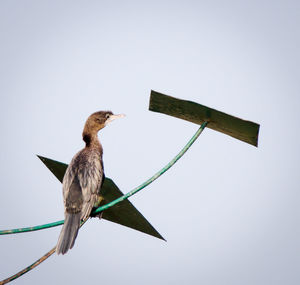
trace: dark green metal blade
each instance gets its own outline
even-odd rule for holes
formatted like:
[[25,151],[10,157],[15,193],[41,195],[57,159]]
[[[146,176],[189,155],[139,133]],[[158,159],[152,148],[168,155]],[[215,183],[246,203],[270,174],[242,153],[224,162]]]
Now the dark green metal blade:
[[[102,217],[107,220],[142,232],[151,235],[160,239],[165,240],[146,219],[133,205],[129,200],[125,200],[104,211]],[[108,178],[105,178],[104,183],[101,190],[102,195],[104,199],[103,204],[106,204],[118,198],[123,195],[123,194],[112,180]],[[46,158],[38,155],[39,158],[56,177],[61,183],[68,165],[48,158]]]
[[178,99],[152,90],[150,98],[149,110],[162,113],[186,120],[200,125],[206,120],[208,123],[207,127],[223,133],[245,142],[255,146],[259,145],[258,144],[259,124],[241,119],[216,110],[194,102]]

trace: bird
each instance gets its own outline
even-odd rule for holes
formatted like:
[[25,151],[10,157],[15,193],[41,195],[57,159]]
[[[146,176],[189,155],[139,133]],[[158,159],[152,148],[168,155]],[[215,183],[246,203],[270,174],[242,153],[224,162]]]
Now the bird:
[[89,218],[94,207],[100,206],[101,198],[101,187],[105,178],[102,158],[103,154],[103,149],[98,137],[98,132],[115,119],[126,116],[123,114],[115,115],[110,111],[98,111],[89,116],[85,123],[82,135],[83,140],[86,146],[76,154],[72,159],[65,173],[63,180],[63,189],[64,211],[65,219],[63,227],[60,233],[56,247],[56,254],[65,254],[73,247],[78,233],[81,221]]

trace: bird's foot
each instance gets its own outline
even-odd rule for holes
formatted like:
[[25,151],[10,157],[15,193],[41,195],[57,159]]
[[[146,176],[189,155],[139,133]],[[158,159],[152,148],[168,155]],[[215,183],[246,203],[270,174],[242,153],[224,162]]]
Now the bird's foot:
[[93,214],[91,214],[92,219],[93,218],[97,218],[101,219],[103,214],[103,211],[99,212],[101,213]]
[[98,199],[94,205],[93,208],[91,215],[91,217],[96,218],[98,217],[100,219],[102,218],[103,212],[102,210],[101,212],[96,214],[92,214],[94,210],[96,210],[99,206],[100,208],[100,205],[104,203],[104,200],[102,196],[99,196]]

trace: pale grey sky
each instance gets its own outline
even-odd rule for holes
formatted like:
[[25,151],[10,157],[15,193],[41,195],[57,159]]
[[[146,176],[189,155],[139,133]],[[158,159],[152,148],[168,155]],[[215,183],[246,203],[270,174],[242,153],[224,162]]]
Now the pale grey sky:
[[[138,232],[105,221],[91,220],[80,231],[75,247],[65,256],[53,256],[33,271],[16,280],[13,284],[87,284],[147,284],[263,285],[300,284],[299,179],[299,132],[300,1],[27,1],[1,0],[0,5],[0,129],[2,136],[0,144],[1,195],[0,222],[1,229],[41,224],[63,218],[61,184],[34,155],[38,154],[67,163],[82,146],[81,133],[85,119],[94,111],[110,109],[116,113],[125,113],[128,117],[114,122],[99,134],[104,150],[105,172],[125,193],[141,183],[167,163],[183,146],[197,129],[197,125],[174,118],[148,111],[149,94],[151,89],[173,96],[194,101],[261,124],[258,149],[211,130],[206,130],[183,158],[169,172],[130,200],[168,241],[164,242]],[[4,279],[33,262],[56,244],[60,228],[0,237],[0,279]]]

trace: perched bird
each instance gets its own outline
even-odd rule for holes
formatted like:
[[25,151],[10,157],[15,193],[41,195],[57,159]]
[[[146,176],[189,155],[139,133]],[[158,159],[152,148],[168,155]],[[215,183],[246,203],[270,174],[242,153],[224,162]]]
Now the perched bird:
[[102,157],[103,153],[102,146],[98,138],[97,133],[109,123],[117,118],[123,117],[125,115],[115,115],[110,111],[99,111],[89,116],[85,124],[82,135],[86,146],[74,156],[66,171],[63,180],[63,194],[65,214],[65,221],[59,237],[56,249],[57,254],[64,254],[73,247],[80,225],[81,220],[88,218],[92,211],[93,207],[98,206],[101,199],[100,191],[104,180],[104,173]]

